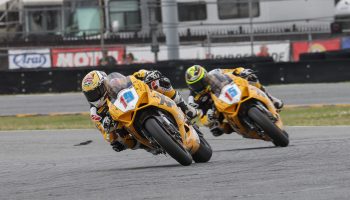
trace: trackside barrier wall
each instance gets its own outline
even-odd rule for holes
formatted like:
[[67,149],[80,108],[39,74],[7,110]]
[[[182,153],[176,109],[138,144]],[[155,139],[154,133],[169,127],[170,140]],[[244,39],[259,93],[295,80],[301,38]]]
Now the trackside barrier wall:
[[7,71],[0,71],[0,94],[40,93],[55,92],[67,92],[80,91],[82,78],[90,71],[94,69],[103,70],[108,73],[113,72],[117,72],[128,75],[140,69],[156,69],[160,71],[171,80],[174,88],[182,88],[186,87],[184,76],[187,67],[197,64],[205,66],[207,70],[218,68],[225,68],[244,67],[256,70],[262,84],[278,84],[301,83],[335,82],[346,81],[350,81],[350,59],[329,60],[319,61],[288,62],[274,63],[269,59],[263,59],[257,58],[255,59],[248,59],[232,60],[228,59],[218,60],[194,60],[168,61],[160,62],[156,64],[128,65],[118,66],[111,68],[68,68],[36,69],[27,69]]
[[350,81],[350,59],[341,59],[337,60],[313,61],[294,62],[276,63],[266,63],[256,64],[255,68],[258,72],[260,80],[263,84],[280,84],[303,83],[316,83],[335,82]]

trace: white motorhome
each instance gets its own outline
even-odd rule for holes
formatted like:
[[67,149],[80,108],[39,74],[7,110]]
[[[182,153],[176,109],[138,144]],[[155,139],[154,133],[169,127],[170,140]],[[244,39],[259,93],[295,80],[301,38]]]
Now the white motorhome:
[[254,32],[263,32],[288,30],[293,31],[308,29],[329,29],[329,25],[334,16],[334,0],[262,0],[258,1],[252,0],[251,15],[249,15],[249,6],[248,1],[220,0],[213,1],[209,0],[192,2],[188,0],[178,0],[179,10],[179,16],[186,15],[186,12],[190,13],[194,10],[185,7],[191,5],[196,10],[197,15],[188,14],[187,17],[180,18],[180,27],[180,31],[184,31],[189,28],[191,30],[196,31],[201,31],[226,32],[230,30],[236,32],[239,27],[247,32],[250,28],[250,21],[254,24],[253,26]]
[[[329,31],[329,26],[335,17],[334,0],[250,0],[251,4],[250,6],[247,0],[177,0],[179,28],[179,33],[182,35],[225,34],[247,33],[252,30],[257,33],[278,32],[311,31]],[[18,2],[20,15],[19,20],[24,33],[27,34],[48,34],[78,36],[93,34],[99,34],[100,25],[100,11],[99,2],[102,2],[107,7],[104,9],[105,15],[104,21],[108,32],[122,35],[131,35],[136,33],[139,35],[149,35],[150,29],[150,0],[36,0],[11,0]],[[160,22],[158,26],[160,31],[162,30],[162,13],[162,0],[155,0],[157,21]]]

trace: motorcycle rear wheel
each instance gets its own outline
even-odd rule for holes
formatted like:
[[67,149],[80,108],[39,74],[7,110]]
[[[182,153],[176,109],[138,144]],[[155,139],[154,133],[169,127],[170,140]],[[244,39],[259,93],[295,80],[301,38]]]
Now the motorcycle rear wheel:
[[157,120],[153,118],[150,118],[146,120],[145,124],[145,128],[148,132],[157,142],[168,154],[182,165],[185,166],[191,165],[192,161],[192,157],[190,153],[180,144],[171,136],[166,132],[162,126]]
[[255,107],[251,107],[248,112],[248,116],[261,128],[262,128],[266,135],[268,135],[272,140],[275,145],[276,146],[285,147],[289,145],[289,139],[285,132],[275,125],[262,111]]

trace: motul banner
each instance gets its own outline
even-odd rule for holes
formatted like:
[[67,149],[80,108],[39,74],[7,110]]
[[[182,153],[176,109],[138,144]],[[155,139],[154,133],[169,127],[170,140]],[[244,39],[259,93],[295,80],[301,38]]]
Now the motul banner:
[[[63,48],[51,49],[52,59],[52,66],[55,67],[75,67],[98,66],[99,62],[99,60],[103,57],[102,55],[102,51],[100,47],[91,47],[87,48]],[[108,51],[108,55],[111,56],[116,59],[117,63],[122,63],[124,51],[124,47],[109,47],[105,49]]]
[[299,56],[301,53],[314,52],[321,52],[333,50],[339,50],[341,42],[339,38],[335,39],[327,40],[314,41],[310,43],[306,41],[302,42],[296,42],[292,43],[293,51],[293,57],[294,61],[298,61],[299,60]]
[[50,49],[32,49],[30,50],[10,50],[8,51],[9,57],[8,56],[9,62],[9,69],[30,68],[47,68],[51,67]]

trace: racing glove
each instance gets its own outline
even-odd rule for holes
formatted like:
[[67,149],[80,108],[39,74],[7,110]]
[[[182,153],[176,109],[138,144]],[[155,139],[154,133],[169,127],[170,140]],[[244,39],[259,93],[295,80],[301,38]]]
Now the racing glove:
[[220,126],[219,122],[217,121],[214,123],[209,127],[211,132],[213,135],[213,136],[217,137],[223,134],[224,134],[224,132],[222,128]]
[[97,114],[97,108],[92,106],[90,109],[90,117],[92,121],[99,122],[102,118],[101,116]]
[[190,95],[188,98],[188,104],[193,107],[197,109],[199,106],[200,105],[196,103],[195,104],[194,97]]
[[256,72],[250,69],[245,69],[238,75],[242,77],[242,78],[246,78],[249,81],[255,82],[259,79],[258,78],[255,73]]
[[155,71],[151,71],[147,73],[144,79],[145,84],[146,83],[149,83],[155,80],[158,80],[163,77],[161,73],[157,70],[153,70]]

